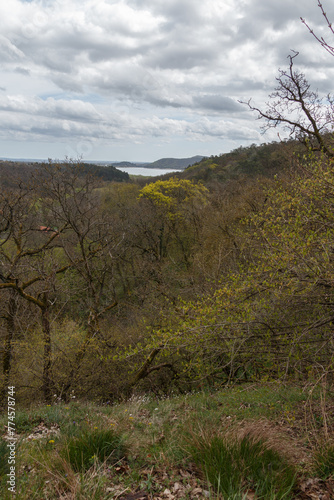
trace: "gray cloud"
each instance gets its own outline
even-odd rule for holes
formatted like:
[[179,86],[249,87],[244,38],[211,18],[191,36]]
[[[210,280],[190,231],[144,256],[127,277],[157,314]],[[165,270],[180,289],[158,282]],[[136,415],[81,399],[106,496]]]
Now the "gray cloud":
[[149,56],[145,61],[150,67],[158,67],[162,69],[178,69],[184,71],[191,69],[195,67],[200,67],[204,68],[210,65],[214,65],[216,58],[216,54],[212,51],[212,47],[200,47],[197,45],[190,46],[173,40],[171,40],[165,48],[162,43],[161,46],[155,48],[154,53]]
[[15,72],[23,75],[28,76],[31,74],[30,70],[23,67],[16,67],[14,70]]
[[195,105],[202,109],[209,111],[214,111],[218,113],[239,113],[243,111],[242,106],[230,98],[220,95],[208,94],[199,96],[195,96],[193,100]]

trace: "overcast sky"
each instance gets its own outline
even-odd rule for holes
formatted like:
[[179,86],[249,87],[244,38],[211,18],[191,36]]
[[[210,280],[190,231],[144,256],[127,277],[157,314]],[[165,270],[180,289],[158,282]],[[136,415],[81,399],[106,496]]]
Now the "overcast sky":
[[[333,43],[316,0],[43,0],[0,0],[0,157],[51,158],[63,160],[65,156],[90,160],[109,160],[152,161],[164,157],[188,157],[199,154],[208,155],[223,153],[240,146],[272,141],[277,138],[276,133],[260,135],[260,121],[237,101],[251,98],[261,107],[274,87],[278,68],[286,68],[291,48],[301,53],[296,63],[315,87],[331,93],[334,79],[334,59],[321,48],[300,21],[300,16],[304,17],[318,33]],[[334,21],[334,0],[322,0],[328,15]]]

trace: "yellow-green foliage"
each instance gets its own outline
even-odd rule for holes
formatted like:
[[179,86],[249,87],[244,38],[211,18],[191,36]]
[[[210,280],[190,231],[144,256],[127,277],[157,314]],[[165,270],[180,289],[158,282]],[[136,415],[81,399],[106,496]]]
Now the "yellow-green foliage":
[[204,204],[208,194],[208,190],[201,184],[196,184],[188,180],[184,180],[174,177],[163,182],[163,180],[148,184],[140,191],[139,198],[144,198],[151,201],[154,206],[161,209],[162,212],[166,212],[170,218],[181,216],[181,207],[195,202]]

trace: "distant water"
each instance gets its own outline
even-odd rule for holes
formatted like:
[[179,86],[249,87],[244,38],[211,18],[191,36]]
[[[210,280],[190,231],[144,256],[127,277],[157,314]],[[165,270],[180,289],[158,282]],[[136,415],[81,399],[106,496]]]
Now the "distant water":
[[117,165],[114,166],[120,170],[124,172],[126,172],[130,175],[134,175],[153,176],[160,176],[169,173],[175,172],[179,172],[182,170],[178,169],[159,169],[155,168],[133,167],[117,167]]

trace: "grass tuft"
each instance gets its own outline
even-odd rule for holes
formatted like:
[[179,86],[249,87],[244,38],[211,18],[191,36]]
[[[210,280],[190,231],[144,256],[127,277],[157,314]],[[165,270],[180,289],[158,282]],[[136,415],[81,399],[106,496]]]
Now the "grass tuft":
[[116,462],[125,456],[125,447],[122,438],[112,430],[97,430],[93,431],[89,430],[84,430],[80,436],[69,438],[60,453],[71,465],[75,472],[84,472],[91,468],[97,461],[101,462],[110,461]]
[[325,480],[334,477],[334,444],[331,443],[324,446],[314,454],[314,467],[316,475],[321,479]]
[[224,499],[241,498],[248,492],[253,492],[258,500],[263,499],[287,500],[292,498],[292,492],[295,485],[296,476],[294,468],[285,457],[258,437],[247,434],[242,437],[233,439],[229,436],[222,436],[215,434],[209,435],[203,432],[199,435],[192,434],[189,450],[194,462],[199,465],[216,492],[222,494]]

